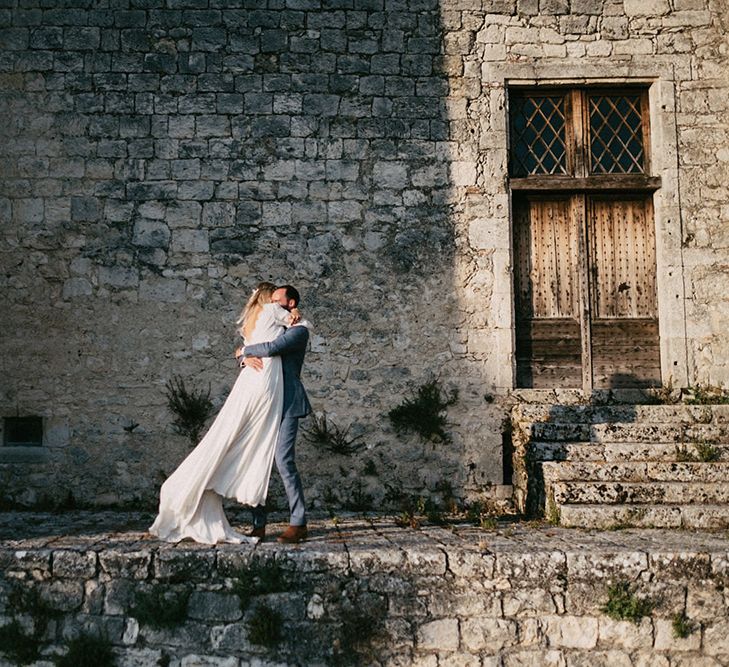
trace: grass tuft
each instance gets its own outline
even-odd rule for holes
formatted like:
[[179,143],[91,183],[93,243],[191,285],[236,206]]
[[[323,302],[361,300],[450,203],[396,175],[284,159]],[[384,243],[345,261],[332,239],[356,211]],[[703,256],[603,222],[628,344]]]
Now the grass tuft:
[[625,581],[620,581],[608,587],[608,600],[601,610],[608,616],[616,620],[628,620],[638,624],[642,618],[651,614],[655,605],[651,600],[644,598],[639,598],[633,591],[629,582]]
[[687,617],[684,613],[676,613],[672,618],[673,637],[678,638],[685,639],[695,630],[695,626]]
[[458,389],[453,389],[448,393],[442,389],[438,380],[432,380],[420,386],[410,398],[406,398],[401,404],[389,411],[388,416],[394,428],[397,433],[410,432],[417,433],[423,440],[446,443],[450,441],[450,435],[444,430],[447,424],[446,415],[447,408],[456,403],[458,396]]
[[351,427],[343,429],[336,424],[331,420],[327,418],[326,414],[322,414],[320,418],[313,414],[310,425],[304,433],[305,439],[312,444],[322,448],[334,454],[343,455],[349,455],[354,453],[360,449],[362,445],[359,441],[361,440],[362,436],[350,437],[349,432]]
[[200,439],[200,434],[206,422],[213,412],[213,405],[210,399],[210,385],[207,392],[194,389],[188,390],[181,376],[175,376],[166,383],[168,407],[175,417],[173,423],[177,432],[188,437],[193,444],[197,444]]

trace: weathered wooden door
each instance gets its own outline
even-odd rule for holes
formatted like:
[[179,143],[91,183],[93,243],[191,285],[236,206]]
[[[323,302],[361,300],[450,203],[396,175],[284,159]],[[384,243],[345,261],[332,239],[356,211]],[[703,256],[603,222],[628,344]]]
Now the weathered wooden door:
[[590,304],[590,328],[593,387],[600,388],[640,387],[660,385],[660,363],[655,268],[655,239],[651,197],[619,195],[611,196],[589,197],[587,201],[587,237],[589,246]]
[[514,200],[514,250],[515,266],[517,387],[611,388],[652,386],[660,383],[660,373],[655,276],[655,246],[651,199],[643,195],[606,195],[590,196],[579,194],[569,196],[541,195],[521,195]]

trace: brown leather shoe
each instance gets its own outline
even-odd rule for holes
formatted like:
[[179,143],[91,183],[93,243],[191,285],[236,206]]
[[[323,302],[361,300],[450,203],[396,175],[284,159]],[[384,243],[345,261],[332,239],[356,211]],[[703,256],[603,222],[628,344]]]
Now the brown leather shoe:
[[253,528],[248,534],[249,537],[259,538],[261,540],[265,539],[266,531],[265,525],[264,527]]
[[307,537],[307,526],[296,526],[290,525],[277,539],[278,543],[293,544],[305,541]]

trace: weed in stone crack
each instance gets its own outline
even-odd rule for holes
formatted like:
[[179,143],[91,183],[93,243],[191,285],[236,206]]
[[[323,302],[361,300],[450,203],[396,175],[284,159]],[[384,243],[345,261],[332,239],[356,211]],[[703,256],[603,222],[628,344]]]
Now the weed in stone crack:
[[0,652],[15,664],[24,665],[31,663],[37,660],[39,656],[40,642],[36,632],[31,635],[25,634],[18,621],[13,620],[10,624],[0,627]]
[[705,440],[701,440],[693,443],[695,452],[691,452],[685,445],[675,447],[676,462],[717,462],[720,458],[720,451],[712,444]]
[[57,667],[112,667],[116,664],[111,644],[108,640],[101,638],[87,635],[83,635],[69,642],[68,651],[57,663]]
[[332,453],[342,455],[349,455],[359,450],[363,445],[357,441],[361,440],[362,436],[350,437],[349,433],[350,427],[343,429],[327,418],[325,413],[318,417],[313,414],[311,423],[304,433],[304,438],[313,445],[324,448]]
[[642,617],[650,615],[653,610],[655,605],[650,599],[640,598],[634,593],[628,581],[620,581],[608,587],[608,599],[605,605],[601,609],[608,616],[616,620],[628,620],[638,624]]
[[358,480],[353,486],[350,498],[344,503],[344,509],[349,509],[355,511],[362,512],[371,511],[374,506],[374,500],[373,496],[365,491],[361,480]]
[[432,380],[420,386],[410,398],[406,398],[402,403],[389,411],[388,416],[392,425],[397,433],[416,432],[423,440],[446,443],[450,441],[450,435],[444,430],[447,424],[445,412],[447,408],[455,403],[458,397],[458,389],[452,389],[449,394],[442,389],[438,380]]
[[168,406],[174,417],[173,425],[177,432],[188,437],[193,445],[198,443],[202,429],[213,411],[213,405],[210,399],[210,386],[206,392],[194,389],[188,390],[181,376],[175,376],[166,383]]
[[142,625],[146,625],[156,629],[177,627],[186,621],[187,613],[187,606],[190,595],[190,591],[186,589],[180,590],[174,590],[167,586],[158,584],[149,591],[138,591],[135,596],[135,602],[129,613]]
[[704,440],[702,440],[694,443],[697,458],[701,462],[717,462],[720,458],[720,452],[714,445]]
[[690,386],[681,390],[685,403],[691,405],[729,404],[729,390],[722,387],[707,384],[703,385]]
[[282,632],[282,617],[280,613],[263,604],[258,604],[255,609],[248,622],[249,631],[248,638],[251,643],[268,647],[273,647],[280,641]]
[[239,597],[241,611],[245,611],[248,607],[253,596],[287,591],[289,586],[283,571],[279,564],[274,561],[267,561],[261,564],[254,563],[247,569],[241,569],[234,574],[232,588],[233,592]]
[[548,499],[545,515],[545,518],[548,523],[553,526],[559,526],[561,521],[561,512],[559,507],[551,494]]
[[687,617],[684,613],[675,613],[672,618],[672,622],[673,636],[676,638],[686,639],[695,630],[695,626]]

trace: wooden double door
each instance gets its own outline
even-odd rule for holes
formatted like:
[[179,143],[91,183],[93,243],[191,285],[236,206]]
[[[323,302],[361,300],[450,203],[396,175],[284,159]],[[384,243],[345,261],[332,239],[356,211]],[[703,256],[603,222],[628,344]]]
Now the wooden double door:
[[515,269],[517,386],[540,388],[612,388],[660,386],[660,363],[656,285],[655,236],[651,194],[646,193],[596,194],[536,194],[514,193],[514,265]]

